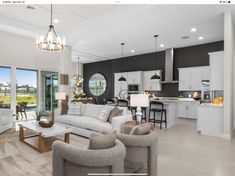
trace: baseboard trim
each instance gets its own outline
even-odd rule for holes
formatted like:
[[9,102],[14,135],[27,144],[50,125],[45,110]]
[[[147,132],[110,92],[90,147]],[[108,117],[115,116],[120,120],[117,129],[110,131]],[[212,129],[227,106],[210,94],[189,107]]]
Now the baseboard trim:
[[223,134],[220,136],[224,139],[232,140],[231,139],[231,135],[227,134]]

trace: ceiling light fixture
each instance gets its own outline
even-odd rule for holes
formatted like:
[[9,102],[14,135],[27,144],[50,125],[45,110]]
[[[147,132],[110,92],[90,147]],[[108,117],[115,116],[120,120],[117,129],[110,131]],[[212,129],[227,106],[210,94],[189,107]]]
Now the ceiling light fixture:
[[79,73],[79,57],[77,57],[78,63],[78,71],[76,75],[74,75],[73,79],[74,79],[77,86],[80,87],[81,87],[81,83],[83,82],[83,78]]
[[204,38],[205,37],[201,36],[197,38],[200,40],[203,40]]
[[[127,81],[125,77],[123,75],[117,80],[119,81],[123,81],[121,82]],[[122,49],[122,59],[123,57],[123,51],[124,43],[121,43]],[[123,68],[123,60],[122,62],[122,70]]]
[[30,10],[35,10],[35,7],[34,7],[30,5],[26,6],[26,8]]
[[181,39],[187,39],[191,37],[188,36],[182,36]]
[[54,19],[54,23],[58,23],[60,21],[58,19]]
[[[155,61],[157,64],[157,39],[158,35],[154,35],[155,41]],[[156,74],[156,71],[155,73],[151,78],[151,80],[159,80],[161,77],[160,76]]]
[[196,32],[198,30],[195,28],[191,28],[190,31],[192,32]]
[[132,48],[131,53],[134,53],[136,51],[133,49]]
[[45,38],[42,36],[36,38],[36,44],[37,48],[39,48],[43,50],[52,51],[60,51],[64,50],[65,46],[65,39],[63,36],[63,40],[61,37],[57,36],[56,31],[55,33],[54,26],[52,24],[52,3],[51,6],[51,17],[50,22],[49,29]]
[[160,44],[160,47],[164,47],[164,44]]

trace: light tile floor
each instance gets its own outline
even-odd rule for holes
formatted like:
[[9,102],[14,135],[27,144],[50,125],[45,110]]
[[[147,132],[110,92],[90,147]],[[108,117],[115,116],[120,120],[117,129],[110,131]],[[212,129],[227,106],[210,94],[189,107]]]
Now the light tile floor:
[[[159,152],[157,168],[158,166],[158,176],[235,176],[235,138],[228,140],[214,137],[202,136],[196,131],[196,121],[180,119],[175,126],[168,129],[159,130],[157,126],[156,131],[159,137]],[[52,176],[51,163],[51,152],[41,154],[32,149],[18,140],[18,131],[10,130],[0,135],[0,176]],[[80,147],[86,148],[88,144],[88,140],[84,138],[75,135],[71,135],[71,144]]]

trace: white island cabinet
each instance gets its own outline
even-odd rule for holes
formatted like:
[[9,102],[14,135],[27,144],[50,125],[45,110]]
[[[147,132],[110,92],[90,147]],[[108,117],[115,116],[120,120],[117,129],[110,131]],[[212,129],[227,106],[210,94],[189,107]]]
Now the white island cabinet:
[[206,135],[213,136],[222,137],[223,133],[223,106],[210,104],[202,104],[198,106],[198,114],[197,125],[197,129],[202,135]]
[[179,101],[178,106],[178,117],[186,118],[191,119],[197,119],[198,113],[198,105],[201,103],[198,101],[190,100],[192,101]]

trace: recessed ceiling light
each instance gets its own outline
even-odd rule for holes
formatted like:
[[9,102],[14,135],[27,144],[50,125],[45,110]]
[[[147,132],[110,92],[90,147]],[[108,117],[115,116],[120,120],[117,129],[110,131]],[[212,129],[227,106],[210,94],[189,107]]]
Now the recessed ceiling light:
[[160,47],[164,47],[164,44],[160,44]]
[[191,28],[190,31],[192,32],[196,32],[198,30],[195,28]]
[[60,21],[58,19],[54,19],[54,23],[58,23]]
[[200,40],[203,40],[204,38],[205,37],[201,36],[197,38]]
[[35,10],[35,7],[34,7],[30,5],[26,6],[26,8],[31,10]]
[[191,37],[188,36],[185,36],[181,37],[181,39],[187,39]]
[[134,53],[136,51],[133,49],[132,48],[131,53]]

